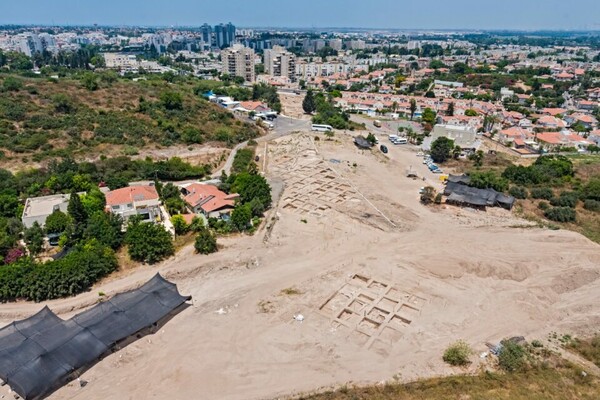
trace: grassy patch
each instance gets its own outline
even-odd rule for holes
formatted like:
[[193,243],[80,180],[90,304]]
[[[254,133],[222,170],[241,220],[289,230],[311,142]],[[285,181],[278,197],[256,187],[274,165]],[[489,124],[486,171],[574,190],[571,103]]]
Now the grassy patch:
[[579,354],[599,367],[600,367],[600,333],[592,338],[584,340],[576,338],[568,340],[564,346],[568,349],[573,351]]
[[597,378],[591,375],[583,376],[580,369],[566,362],[553,367],[540,366],[520,373],[498,373],[486,372],[473,376],[458,376],[429,379],[407,384],[386,384],[382,386],[377,386],[350,388],[345,387],[338,390],[318,394],[299,396],[295,398],[306,400],[433,400],[459,399],[484,400],[490,399],[499,400],[533,400],[597,399],[600,392],[600,384]]
[[291,296],[296,295],[300,295],[304,293],[295,288],[287,288],[282,290],[281,290],[280,294],[283,295]]

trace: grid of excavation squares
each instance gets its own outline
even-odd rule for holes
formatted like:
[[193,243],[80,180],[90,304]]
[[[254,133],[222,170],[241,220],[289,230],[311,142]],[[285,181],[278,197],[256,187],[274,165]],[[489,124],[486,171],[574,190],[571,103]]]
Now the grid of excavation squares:
[[278,171],[285,178],[287,185],[286,192],[283,197],[283,208],[303,214],[307,214],[320,216],[337,205],[345,204],[350,201],[357,206],[362,202],[355,190],[345,183],[340,181],[336,174],[322,161],[314,161],[307,164],[297,166],[291,169],[287,169],[282,168]]
[[404,331],[420,314],[426,300],[416,295],[402,291],[387,282],[360,275],[354,275],[350,280],[324,302],[319,309],[326,316],[332,319],[333,328],[343,327],[348,328],[351,332],[350,336],[360,344],[368,348],[380,345],[389,346],[403,337]]

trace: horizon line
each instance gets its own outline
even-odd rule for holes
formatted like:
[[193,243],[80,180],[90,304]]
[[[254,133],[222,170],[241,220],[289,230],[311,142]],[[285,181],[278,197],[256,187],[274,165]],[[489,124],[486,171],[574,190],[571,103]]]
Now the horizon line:
[[[320,30],[352,30],[375,31],[396,31],[400,32],[423,31],[458,32],[514,32],[531,33],[540,32],[585,33],[600,33],[600,27],[596,28],[539,28],[535,29],[519,28],[433,28],[429,27],[419,28],[394,28],[342,26],[253,26],[246,26],[233,24],[239,29],[277,29],[309,31]],[[11,27],[32,27],[49,28],[53,27],[62,28],[143,28],[166,29],[174,29],[197,28],[201,27],[205,23],[194,25],[171,25],[117,24],[83,23],[79,24],[67,23],[62,24],[48,23],[8,23],[0,22],[0,26]]]

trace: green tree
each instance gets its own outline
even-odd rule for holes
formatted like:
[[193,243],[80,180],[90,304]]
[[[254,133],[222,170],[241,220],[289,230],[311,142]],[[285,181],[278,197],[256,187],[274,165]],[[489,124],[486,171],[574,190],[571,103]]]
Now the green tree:
[[435,124],[436,118],[436,112],[430,108],[428,107],[423,110],[423,112],[421,118],[423,122],[428,123],[432,125]]
[[460,146],[456,145],[453,149],[452,152],[452,156],[454,159],[458,159],[460,156],[462,152],[462,148]]
[[316,106],[313,93],[312,90],[308,90],[306,95],[302,103],[302,105],[303,109],[306,114],[312,114],[315,110],[316,112]]
[[97,211],[104,211],[106,204],[106,199],[104,193],[102,193],[98,187],[92,187],[88,192],[88,193],[80,197],[81,202],[84,208],[87,215],[91,215]]
[[377,140],[373,133],[369,132],[366,138],[366,139],[371,145],[375,145]]
[[204,254],[208,254],[213,253],[218,251],[217,240],[215,236],[208,228],[204,227],[199,230],[195,240],[194,247],[197,253]]
[[90,72],[87,72],[82,76],[81,81],[82,83],[85,88],[90,91],[94,91],[98,89],[99,88],[98,79],[98,78],[94,73]]
[[412,120],[417,109],[417,104],[415,99],[413,98],[411,98],[410,101],[410,119]]
[[473,109],[467,109],[464,114],[466,115],[464,116],[474,117],[478,115],[477,111]]
[[173,91],[165,91],[160,94],[160,100],[161,104],[165,109],[170,110],[183,110],[183,99],[181,94]]
[[125,237],[125,242],[128,246],[128,251],[130,256],[133,260],[152,264],[160,261],[169,256],[173,255],[175,251],[171,235],[165,230],[163,226],[157,224],[140,222],[139,218],[131,217]]
[[473,161],[475,167],[481,167],[483,164],[484,154],[482,150],[479,150],[475,152],[470,154],[469,157],[470,160]]
[[119,248],[123,241],[123,237],[122,230],[123,222],[122,218],[118,215],[98,210],[90,214],[84,234],[84,237],[89,240],[94,239],[98,240],[102,244],[115,250]]
[[71,217],[59,210],[56,210],[46,218],[45,226],[45,231],[50,234],[59,234],[64,232],[72,226],[72,221]]
[[252,211],[249,204],[243,205],[238,205],[234,210],[231,216],[231,223],[236,230],[241,231],[245,231],[248,227],[252,218]]
[[454,141],[446,137],[440,137],[432,142],[431,147],[430,153],[433,160],[438,163],[442,163],[449,159],[454,148]]
[[84,207],[78,194],[73,192],[70,197],[67,210],[69,215],[73,219],[74,227],[73,238],[77,240],[82,238],[87,222],[88,215]]
[[266,209],[270,208],[272,200],[271,195],[271,187],[263,176],[246,173],[241,173],[235,177],[235,179],[231,189],[232,193],[239,193],[242,204],[249,203],[252,199],[257,198],[263,205]]
[[447,111],[446,112],[447,116],[453,116],[455,111],[455,106],[454,102],[450,102],[448,105]]
[[189,227],[182,215],[175,215],[171,217],[171,223],[173,224],[175,231],[176,235],[183,235],[189,231]]
[[35,256],[41,252],[43,248],[44,242],[44,234],[43,230],[37,221],[35,221],[31,228],[26,229],[24,233],[24,239],[30,254],[33,256]]

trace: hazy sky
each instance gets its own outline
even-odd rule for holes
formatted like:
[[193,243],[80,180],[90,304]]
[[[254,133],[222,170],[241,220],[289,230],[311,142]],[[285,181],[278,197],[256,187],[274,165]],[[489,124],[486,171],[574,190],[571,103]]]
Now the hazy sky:
[[600,29],[600,0],[429,0],[425,1],[403,0],[229,0],[222,1],[210,0],[0,0],[0,23],[31,24],[85,24],[132,25],[158,25],[163,26],[180,25],[193,26],[207,22],[212,24],[231,21],[238,26],[317,27],[358,27],[411,29],[415,28],[482,29]]

